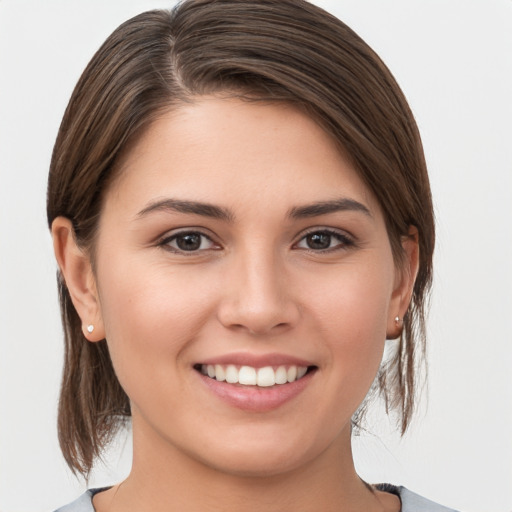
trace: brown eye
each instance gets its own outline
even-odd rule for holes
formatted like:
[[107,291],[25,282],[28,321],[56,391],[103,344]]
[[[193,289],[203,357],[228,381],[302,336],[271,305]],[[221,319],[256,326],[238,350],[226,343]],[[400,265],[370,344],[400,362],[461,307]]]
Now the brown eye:
[[349,247],[355,245],[351,238],[341,233],[329,230],[316,230],[318,231],[313,231],[304,236],[299,242],[296,247],[312,251],[324,251],[348,248]]
[[165,239],[161,245],[167,247],[175,252],[194,252],[211,249],[215,247],[215,245],[211,239],[205,235],[199,232],[181,232]]
[[318,250],[326,249],[330,248],[332,236],[327,233],[323,233],[314,233],[306,236],[306,243],[308,248]]
[[201,246],[201,235],[194,233],[188,233],[190,234],[181,235],[176,237],[176,244],[179,249],[186,251],[193,251],[198,250]]

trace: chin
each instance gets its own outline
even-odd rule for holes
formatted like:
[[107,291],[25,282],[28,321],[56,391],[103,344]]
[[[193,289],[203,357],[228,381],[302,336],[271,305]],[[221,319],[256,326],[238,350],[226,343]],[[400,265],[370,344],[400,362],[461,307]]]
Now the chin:
[[266,436],[257,435],[247,436],[237,439],[234,435],[228,438],[226,443],[211,445],[212,449],[199,455],[198,459],[201,463],[222,473],[240,477],[255,478],[275,477],[295,471],[321,455],[327,447],[316,440],[298,436],[291,438],[288,431],[284,433],[268,432]]
[[219,472],[237,477],[250,478],[265,478],[274,477],[286,474],[298,469],[305,461],[296,455],[292,456],[284,454],[280,455],[264,453],[250,453],[246,452],[237,455],[224,458],[219,465],[218,461],[202,461]]

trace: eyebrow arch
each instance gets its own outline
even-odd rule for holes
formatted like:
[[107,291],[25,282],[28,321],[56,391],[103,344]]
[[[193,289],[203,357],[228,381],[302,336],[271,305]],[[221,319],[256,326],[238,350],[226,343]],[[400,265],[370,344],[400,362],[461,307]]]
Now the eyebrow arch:
[[359,211],[370,217],[372,217],[370,210],[360,202],[347,198],[338,199],[318,202],[307,205],[292,208],[288,214],[289,217],[297,219],[312,217],[343,211]]
[[228,222],[232,222],[235,216],[229,210],[207,203],[185,200],[181,200],[170,198],[165,198],[167,199],[158,200],[151,202],[137,214],[138,219],[144,217],[150,213],[157,211],[164,211],[198,215],[223,220]]

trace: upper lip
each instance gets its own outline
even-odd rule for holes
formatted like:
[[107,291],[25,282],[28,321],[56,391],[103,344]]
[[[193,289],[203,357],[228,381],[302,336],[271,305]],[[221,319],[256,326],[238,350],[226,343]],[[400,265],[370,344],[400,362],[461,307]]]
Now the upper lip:
[[263,354],[235,353],[231,353],[209,358],[198,362],[198,364],[211,365],[225,365],[248,366],[256,368],[260,368],[270,366],[298,366],[305,367],[314,366],[311,361],[309,361],[289,355],[277,353]]

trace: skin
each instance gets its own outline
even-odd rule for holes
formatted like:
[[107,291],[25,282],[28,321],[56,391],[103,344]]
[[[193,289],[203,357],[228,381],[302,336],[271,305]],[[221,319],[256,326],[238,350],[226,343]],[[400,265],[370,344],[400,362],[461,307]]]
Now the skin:
[[[90,343],[106,337],[117,376],[132,402],[134,455],[132,474],[120,485],[95,496],[94,504],[98,512],[121,510],[246,510],[399,511],[398,497],[367,489],[355,472],[350,445],[350,418],[365,396],[378,371],[386,337],[396,337],[400,331],[393,318],[406,312],[417,268],[418,250],[414,238],[404,239],[405,267],[396,269],[380,207],[351,164],[325,132],[307,116],[288,105],[255,103],[206,96],[157,119],[119,164],[119,175],[106,193],[95,248],[94,273],[88,255],[76,246],[69,220],[60,217],[53,222],[55,252]],[[249,411],[236,407],[211,392],[193,365],[233,353],[263,356],[276,353],[306,360],[314,369],[301,393],[269,411]],[[226,218],[147,207],[168,198],[212,204],[227,213]],[[303,217],[289,216],[294,208],[341,199],[353,201],[347,209]],[[176,234],[184,231],[205,233],[198,250],[180,251]],[[327,240],[328,249],[311,248],[311,231]],[[86,331],[88,323],[96,326],[92,334]]]

